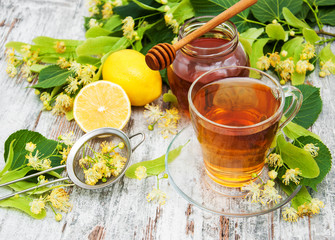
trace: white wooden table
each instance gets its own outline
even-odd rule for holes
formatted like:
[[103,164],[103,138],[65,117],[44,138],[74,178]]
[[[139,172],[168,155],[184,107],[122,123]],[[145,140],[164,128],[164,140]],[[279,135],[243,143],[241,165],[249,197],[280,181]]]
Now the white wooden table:
[[[71,194],[73,210],[63,216],[62,222],[56,222],[50,210],[44,220],[35,220],[27,215],[15,210],[0,208],[0,240],[23,239],[187,239],[302,239],[335,239],[335,179],[334,166],[314,196],[324,201],[325,207],[320,214],[312,218],[305,218],[293,224],[282,221],[280,210],[266,215],[243,219],[231,218],[210,214],[194,207],[181,198],[165,180],[160,186],[168,193],[169,199],[165,205],[161,207],[147,202],[145,197],[155,184],[155,177],[140,181],[124,178],[112,187],[96,191],[85,190],[74,187]],[[74,121],[69,122],[63,117],[55,117],[49,112],[41,112],[42,104],[24,79],[19,76],[12,79],[7,76],[5,59],[3,54],[5,43],[9,41],[21,41],[30,43],[33,38],[41,35],[59,38],[84,39],[83,16],[87,14],[84,0],[0,0],[0,122],[0,156],[4,151],[4,142],[11,133],[24,128],[40,132],[49,138],[56,139],[58,135],[72,130],[79,138],[83,133]],[[335,145],[335,109],[334,104],[335,76],[318,79],[317,71],[308,78],[311,83],[320,88],[323,101],[323,111],[311,130],[319,135],[334,155]],[[134,162],[153,159],[164,154],[169,141],[147,130],[145,120],[142,115],[143,108],[133,108],[131,119],[125,131],[130,134],[142,131],[148,135],[145,143],[137,149],[133,157]],[[0,169],[4,166],[3,156],[0,158]],[[331,48],[335,53],[335,43]],[[328,31],[335,31],[328,27]]]

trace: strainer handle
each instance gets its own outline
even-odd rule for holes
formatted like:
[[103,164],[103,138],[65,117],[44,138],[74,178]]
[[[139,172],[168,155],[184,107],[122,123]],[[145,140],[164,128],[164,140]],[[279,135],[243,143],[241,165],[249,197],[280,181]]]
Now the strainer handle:
[[137,145],[132,148],[132,152],[134,152],[138,146],[142,144],[145,139],[145,134],[140,132],[141,133],[137,133],[129,137],[129,139],[133,139],[131,138],[141,135],[142,137],[140,141]]
[[[0,201],[14,196],[19,194],[34,190],[41,187],[46,186],[50,184],[56,183],[58,182],[71,180],[67,177],[63,177],[65,178],[58,179],[44,183],[45,184],[40,184],[40,185],[29,188],[21,191],[6,195],[1,197],[0,195]],[[68,184],[71,185],[75,185],[73,184]]]

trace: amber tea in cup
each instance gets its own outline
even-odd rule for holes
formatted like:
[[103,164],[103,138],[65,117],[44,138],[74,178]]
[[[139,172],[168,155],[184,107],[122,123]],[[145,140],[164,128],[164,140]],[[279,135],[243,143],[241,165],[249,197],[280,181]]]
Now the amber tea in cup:
[[[301,106],[302,96],[299,90],[293,87],[288,87],[284,89],[287,96],[293,96],[291,106],[286,112],[287,120],[280,125],[279,123],[283,113],[285,98],[282,88],[277,81],[267,74],[252,68],[244,67],[225,67],[210,71],[199,77],[191,86],[189,93],[190,112],[193,126],[201,146],[206,170],[209,177],[219,184],[230,187],[240,187],[251,181],[253,173],[259,174],[263,170],[265,157],[278,130],[292,119]],[[236,72],[239,72],[238,77],[234,77]]]

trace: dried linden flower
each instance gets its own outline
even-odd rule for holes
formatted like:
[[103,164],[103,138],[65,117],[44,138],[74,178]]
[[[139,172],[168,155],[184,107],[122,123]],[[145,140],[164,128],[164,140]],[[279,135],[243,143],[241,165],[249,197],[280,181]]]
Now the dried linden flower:
[[298,218],[299,217],[297,212],[294,208],[290,207],[286,207],[282,213],[283,219],[286,221],[292,222],[296,222]]
[[300,175],[302,174],[300,170],[298,169],[300,168],[297,168],[293,169],[287,169],[285,175],[282,176],[283,180],[283,183],[286,185],[288,185],[290,181],[292,181],[296,184],[299,184],[300,180]]
[[33,152],[35,149],[36,148],[36,144],[35,144],[31,142],[27,143],[26,142],[25,150],[27,150],[29,152]]
[[147,173],[146,170],[147,170],[144,166],[140,166],[136,168],[135,175],[136,176],[138,180],[142,180],[142,179],[147,177]]
[[249,197],[251,198],[251,202],[258,202],[260,199],[261,191],[260,186],[261,188],[261,184],[257,184],[253,182],[251,184],[244,186],[240,189],[243,191],[248,191],[247,195],[245,196],[246,198]]
[[28,205],[32,206],[30,207],[30,211],[35,214],[37,214],[41,213],[42,210],[45,209],[45,200],[41,195],[39,199],[35,199]]
[[319,147],[315,146],[314,144],[310,143],[311,144],[307,144],[304,146],[304,150],[308,151],[312,156],[313,157],[317,157],[318,155]]
[[160,205],[164,205],[166,201],[167,196],[166,193],[165,193],[159,189],[155,188],[153,188],[153,189],[147,196],[147,201],[149,202],[153,201],[158,203]]

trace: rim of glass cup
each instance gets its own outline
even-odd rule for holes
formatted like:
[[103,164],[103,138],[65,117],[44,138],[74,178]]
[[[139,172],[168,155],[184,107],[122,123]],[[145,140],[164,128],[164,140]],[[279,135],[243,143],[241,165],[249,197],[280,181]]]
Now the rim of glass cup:
[[202,205],[202,204],[190,197],[181,189],[179,187],[174,180],[169,167],[169,154],[171,149],[174,144],[174,143],[178,137],[187,127],[185,127],[179,132],[177,134],[172,140],[169,145],[166,151],[165,158],[165,165],[168,176],[169,176],[168,179],[170,183],[174,188],[180,196],[182,196],[185,200],[199,208],[205,211],[215,214],[228,217],[252,217],[266,214],[276,210],[282,207],[292,200],[295,195],[299,192],[302,186],[301,185],[297,185],[296,189],[289,195],[283,201],[276,204],[272,207],[267,209],[261,210],[257,212],[243,213],[234,213],[224,212],[212,209]]
[[[189,89],[188,94],[188,100],[189,106],[192,110],[194,112],[203,120],[207,121],[213,125],[230,129],[238,130],[254,128],[260,126],[261,126],[270,122],[280,114],[281,114],[285,104],[285,97],[281,86],[278,81],[268,74],[255,68],[243,66],[227,66],[225,67],[217,68],[206,72],[198,77],[192,84]],[[244,126],[233,126],[220,124],[213,121],[212,121],[201,114],[196,108],[193,103],[192,96],[192,91],[196,83],[197,84],[198,83],[200,79],[213,72],[223,69],[231,69],[233,68],[237,68],[246,69],[258,72],[262,75],[264,75],[270,79],[276,86],[279,92],[281,99],[281,103],[279,107],[275,113],[270,117],[263,121],[252,125]],[[228,77],[228,78],[232,78],[233,76],[232,77]]]

